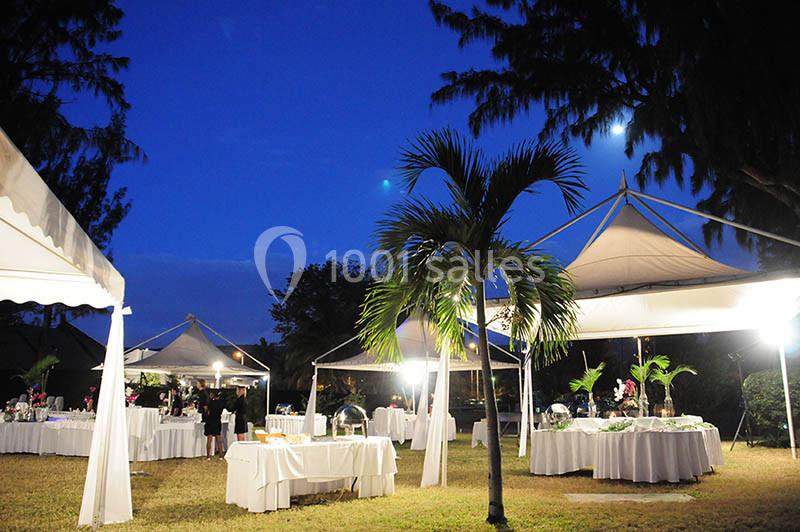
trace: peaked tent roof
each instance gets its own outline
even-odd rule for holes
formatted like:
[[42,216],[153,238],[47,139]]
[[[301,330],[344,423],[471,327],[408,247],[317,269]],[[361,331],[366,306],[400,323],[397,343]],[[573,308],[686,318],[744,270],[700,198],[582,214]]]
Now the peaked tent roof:
[[124,293],[124,279],[96,246],[4,132],[0,128],[0,249],[13,251],[0,254],[0,300],[6,299],[19,303],[33,301],[43,304],[62,303],[68,306],[89,305],[98,309],[122,304]]
[[190,326],[170,344],[156,353],[145,358],[125,365],[126,372],[131,370],[154,373],[182,374],[196,376],[213,376],[216,372],[212,366],[217,362],[221,362],[223,366],[220,371],[220,375],[265,375],[269,372],[247,367],[227,356],[209,340],[196,322],[192,322]]
[[[796,314],[800,308],[800,271],[753,273],[720,263],[690,249],[665,234],[630,205],[625,205],[605,229],[566,269],[572,276],[577,289],[578,327],[575,339],[579,340],[759,329],[776,320],[784,320]],[[487,301],[487,319],[492,320],[508,303],[507,299]],[[494,320],[490,325],[491,330],[506,335],[510,332],[503,320]],[[469,321],[475,321],[474,312]]]
[[681,281],[728,278],[750,275],[747,271],[725,265],[693,250],[673,239],[652,223],[630,204],[625,204],[606,228],[566,269],[570,273],[579,297],[587,292],[622,291],[638,286],[661,284],[675,284]]
[[[437,371],[439,358],[436,344],[438,335],[431,323],[416,317],[411,317],[398,326],[396,332],[401,351],[404,357],[404,362],[400,364],[388,362],[378,362],[376,353],[364,352],[341,361],[325,362],[318,362],[315,367],[323,369],[362,371],[395,372],[401,371],[403,363],[412,362],[417,363],[425,361],[428,353],[429,371],[433,372]],[[466,359],[452,358],[450,364],[451,371],[464,371],[481,369],[480,357],[474,352],[466,349]],[[509,362],[492,359],[491,364],[493,369],[519,369],[519,362]]]

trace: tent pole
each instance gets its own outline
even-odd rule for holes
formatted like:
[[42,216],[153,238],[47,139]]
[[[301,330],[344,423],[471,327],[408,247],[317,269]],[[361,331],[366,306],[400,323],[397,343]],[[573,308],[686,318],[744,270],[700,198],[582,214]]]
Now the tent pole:
[[447,488],[447,472],[448,450],[448,437],[449,415],[449,398],[450,376],[450,352],[449,347],[445,350],[439,356],[446,356],[444,383],[444,403],[445,409],[443,417],[442,444],[442,458],[441,485]]
[[271,371],[270,368],[254,357],[237,345],[226,338],[200,319],[195,317],[196,321],[201,324],[218,337],[245,355],[247,355],[249,358],[268,371]]
[[619,191],[615,193],[579,215],[528,245],[523,248],[526,252],[545,241],[551,238],[596,211],[609,202],[619,197],[624,194],[624,191]]
[[706,253],[686,235],[675,227],[651,207],[638,197],[633,196],[634,200],[660,221],[668,227],[680,237],[692,248],[703,256],[707,257]]
[[171,332],[175,330],[184,325],[191,320],[188,319],[152,337],[147,339],[132,347],[125,351],[124,351],[123,355],[127,354],[134,350]]
[[786,359],[784,343],[782,341],[779,345],[779,353],[785,402],[787,418],[787,422],[790,440],[791,451],[793,460],[797,460],[797,456],[795,438],[793,423],[788,380]]
[[789,238],[783,237],[774,233],[758,229],[733,221],[713,215],[694,209],[638,191],[629,190],[628,193],[636,197],[648,199],[667,206],[721,223],[742,230],[761,236],[776,240],[796,247],[800,247],[800,242]]
[[415,383],[412,381],[411,385],[412,389],[412,412],[416,414],[416,406],[415,387]]
[[581,250],[578,255],[584,252],[591,244],[595,239],[605,225],[608,220],[611,216],[620,202],[623,196],[625,196],[625,188],[620,192],[619,192],[616,199],[599,224],[584,246]]

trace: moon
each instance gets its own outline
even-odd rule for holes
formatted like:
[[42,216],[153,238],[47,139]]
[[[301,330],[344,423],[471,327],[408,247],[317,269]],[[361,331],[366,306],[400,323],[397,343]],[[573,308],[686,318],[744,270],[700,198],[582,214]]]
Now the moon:
[[625,129],[624,125],[618,124],[614,124],[611,129],[611,133],[616,136],[622,135],[624,133]]

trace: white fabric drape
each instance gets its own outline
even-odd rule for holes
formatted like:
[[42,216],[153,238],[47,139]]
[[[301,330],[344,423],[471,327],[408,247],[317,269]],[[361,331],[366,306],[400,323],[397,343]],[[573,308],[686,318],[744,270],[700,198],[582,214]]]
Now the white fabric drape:
[[418,404],[417,415],[414,426],[414,431],[411,446],[411,450],[425,450],[426,445],[428,418],[429,375],[428,370],[428,361],[426,357],[425,366],[425,375],[422,390]]
[[302,432],[311,436],[315,435],[316,400],[317,390],[317,372],[315,371],[312,380],[312,384],[306,409],[306,411],[303,423],[303,428]]
[[426,450],[425,454],[421,487],[429,487],[438,484],[440,479],[440,466],[446,458],[446,427],[448,412],[448,402],[449,366],[450,351],[448,346],[443,346],[439,362],[439,366],[434,393],[432,413],[429,428],[427,432]]
[[96,417],[78,526],[87,526],[123,522],[132,519],[132,506],[129,474],[128,431],[124,395],[124,378],[123,349],[124,335],[123,314],[130,314],[129,309],[116,306],[113,311],[101,384]]
[[527,449],[528,425],[534,420],[529,419],[529,411],[530,399],[529,399],[531,383],[529,376],[530,368],[530,360],[527,356],[523,369],[524,375],[524,381],[522,393],[523,397],[521,404],[521,420],[519,432],[519,449],[518,456],[522,457],[526,455]]

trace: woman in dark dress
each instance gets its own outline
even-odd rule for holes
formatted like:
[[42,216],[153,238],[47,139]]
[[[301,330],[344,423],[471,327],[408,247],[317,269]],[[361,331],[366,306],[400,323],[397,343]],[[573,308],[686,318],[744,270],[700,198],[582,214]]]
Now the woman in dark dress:
[[235,415],[235,433],[238,441],[244,441],[247,430],[247,423],[246,392],[246,387],[242,386],[238,386],[236,390],[236,399],[234,403],[233,412]]
[[210,400],[208,405],[206,419],[204,429],[204,433],[207,438],[206,451],[207,449],[207,460],[211,460],[212,439],[216,440],[216,449],[220,459],[224,459],[224,451],[222,442],[221,431],[222,422],[221,421],[222,412],[224,408],[224,403],[218,390],[213,390],[210,395]]
[[178,389],[173,387],[170,392],[171,394],[172,405],[171,408],[171,415],[177,417],[182,416],[184,406],[182,398]]

